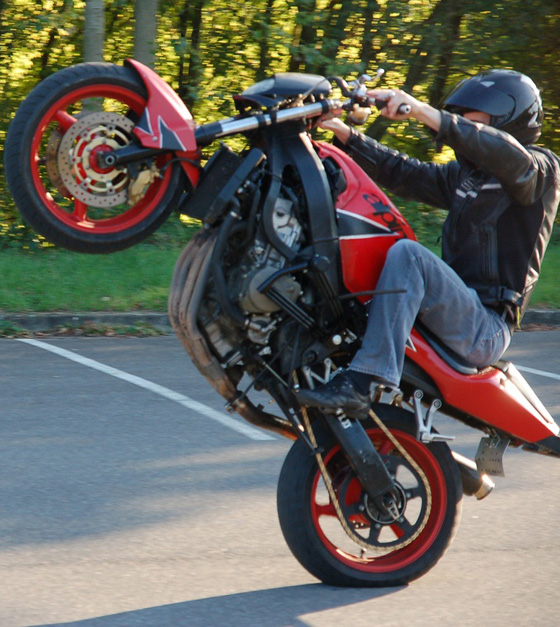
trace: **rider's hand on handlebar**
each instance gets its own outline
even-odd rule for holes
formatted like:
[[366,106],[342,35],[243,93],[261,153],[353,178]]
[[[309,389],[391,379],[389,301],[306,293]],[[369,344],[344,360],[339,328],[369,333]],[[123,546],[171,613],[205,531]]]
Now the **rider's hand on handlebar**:
[[400,89],[374,89],[367,92],[368,99],[374,104],[377,100],[378,105],[382,101],[387,104],[380,109],[381,114],[389,119],[400,120],[406,119],[412,117],[423,123],[436,132],[439,130],[441,123],[441,112],[427,103],[423,103]]
[[403,91],[398,89],[374,89],[367,92],[368,99],[379,108],[382,115],[390,119],[401,120],[416,116],[421,106],[420,102],[410,95]]

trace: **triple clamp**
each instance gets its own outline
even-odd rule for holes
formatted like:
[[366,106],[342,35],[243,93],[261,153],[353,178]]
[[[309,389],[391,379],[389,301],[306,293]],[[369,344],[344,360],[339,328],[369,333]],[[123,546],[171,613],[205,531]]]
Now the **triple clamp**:
[[423,392],[420,390],[416,390],[413,395],[413,403],[417,426],[417,439],[422,442],[427,443],[441,441],[447,441],[454,440],[456,436],[447,436],[432,431],[433,419],[437,411],[441,408],[442,404],[441,399],[434,399],[429,408],[424,412],[421,402],[423,397]]

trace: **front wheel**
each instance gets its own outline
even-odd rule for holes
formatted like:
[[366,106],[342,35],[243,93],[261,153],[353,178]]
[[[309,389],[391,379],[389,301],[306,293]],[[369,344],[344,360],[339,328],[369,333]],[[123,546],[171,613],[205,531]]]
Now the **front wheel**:
[[406,453],[402,452],[373,421],[369,420],[363,425],[393,477],[400,497],[398,518],[390,520],[371,504],[335,439],[321,423],[314,428],[345,524],[358,543],[345,532],[324,484],[317,462],[301,439],[295,442],[284,463],[279,479],[277,501],[280,525],[287,543],[297,560],[312,574],[325,583],[338,586],[377,587],[403,585],[423,575],[435,565],[451,543],[460,519],[463,492],[458,468],[447,445],[443,443],[423,444],[416,439],[414,417],[403,409],[386,405],[375,405],[374,410]]
[[99,166],[98,153],[122,148],[134,141],[133,129],[148,102],[145,85],[132,69],[105,63],[84,63],[57,72],[38,84],[20,106],[10,126],[5,147],[5,173],[12,196],[25,221],[50,242],[78,252],[105,253],[124,249],[144,239],[162,224],[176,205],[183,190],[184,180],[180,164],[172,160],[172,154],[164,154],[129,168]]

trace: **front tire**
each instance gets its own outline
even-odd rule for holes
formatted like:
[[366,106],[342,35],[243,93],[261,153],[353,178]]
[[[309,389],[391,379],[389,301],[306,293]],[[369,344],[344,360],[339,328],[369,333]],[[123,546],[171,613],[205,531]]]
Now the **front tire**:
[[108,253],[126,248],[146,238],[164,222],[178,202],[184,186],[184,177],[180,164],[171,161],[172,155],[163,153],[141,167],[145,170],[140,181],[138,171],[115,168],[100,168],[96,156],[98,152],[121,148],[134,141],[132,130],[147,104],[146,88],[137,74],[130,68],[104,63],[85,63],[60,70],[38,84],[20,106],[10,126],[5,147],[5,170],[9,189],[20,212],[27,223],[50,242],[74,251],[92,253]]
[[[401,519],[397,523],[388,524],[375,518],[364,504],[364,494],[336,440],[321,423],[314,427],[324,460],[348,523],[360,536],[376,545],[376,551],[365,551],[351,540],[344,531],[327,493],[315,458],[301,440],[295,442],[284,463],[279,479],[277,501],[280,524],[285,539],[296,559],[313,575],[325,583],[336,586],[377,587],[404,585],[423,575],[435,565],[451,543],[460,520],[463,493],[459,472],[447,445],[443,443],[423,444],[416,439],[414,417],[403,409],[386,405],[376,405],[373,409],[421,470],[422,474],[416,473],[401,453],[373,421],[369,420],[363,425],[408,500]],[[411,541],[406,545],[407,533]]]

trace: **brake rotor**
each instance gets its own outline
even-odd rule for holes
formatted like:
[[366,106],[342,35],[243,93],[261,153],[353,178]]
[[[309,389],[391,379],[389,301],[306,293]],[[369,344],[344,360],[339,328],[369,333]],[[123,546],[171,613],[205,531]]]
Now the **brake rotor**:
[[100,152],[111,151],[122,148],[130,143],[134,123],[129,119],[117,113],[101,111],[88,114],[78,119],[66,132],[59,143],[57,160],[59,180],[63,184],[56,187],[65,188],[78,200],[91,207],[105,208],[112,207],[125,203],[128,199],[128,191],[129,177],[126,169],[113,167],[103,168],[99,166],[97,157]]
[[57,158],[63,134],[58,128],[51,133],[45,153],[45,165],[49,179],[63,197],[67,198],[71,198],[72,196],[69,191],[64,185],[61,177],[59,171]]

